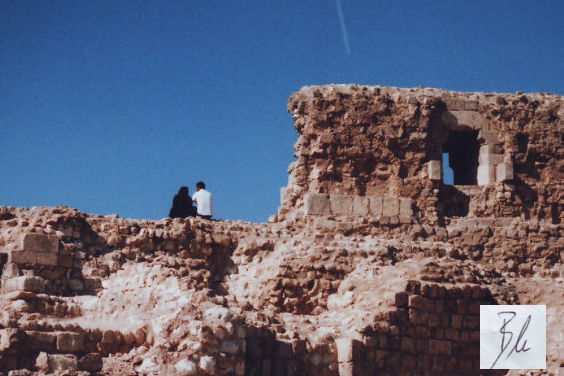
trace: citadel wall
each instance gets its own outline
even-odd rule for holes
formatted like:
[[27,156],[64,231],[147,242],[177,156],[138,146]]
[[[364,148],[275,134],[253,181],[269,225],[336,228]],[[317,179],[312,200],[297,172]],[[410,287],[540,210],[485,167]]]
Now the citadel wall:
[[[69,208],[0,208],[0,376],[61,374],[76,375],[261,375],[284,376],[453,375],[508,374],[505,370],[493,372],[479,370],[479,304],[546,304],[548,324],[553,328],[547,335],[547,375],[564,375],[564,307],[564,242],[563,205],[564,109],[562,97],[545,94],[521,95],[465,94],[433,89],[404,89],[333,85],[303,89],[291,97],[288,105],[298,132],[296,155],[278,214],[265,224],[195,219],[134,220],[85,214]],[[443,184],[442,153],[447,151],[455,174],[455,185]]]
[[[562,97],[548,94],[527,94],[504,95],[477,93],[457,93],[434,89],[404,89],[347,85],[329,85],[321,87],[307,87],[292,95],[288,103],[288,111],[292,114],[298,137],[295,147],[297,160],[289,168],[289,184],[282,190],[280,218],[299,217],[310,214],[386,217],[383,222],[407,222],[409,217],[420,223],[439,224],[443,217],[461,216],[480,218],[520,217],[524,219],[537,219],[559,224],[563,215],[564,150],[561,143],[564,132]],[[451,166],[454,170],[454,185],[443,184],[442,154],[449,152]],[[398,210],[398,198],[403,198],[404,211]]]

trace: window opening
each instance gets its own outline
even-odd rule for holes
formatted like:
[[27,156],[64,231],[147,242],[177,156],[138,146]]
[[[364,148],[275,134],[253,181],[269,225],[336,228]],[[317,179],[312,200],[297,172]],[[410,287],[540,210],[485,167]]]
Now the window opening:
[[451,167],[450,169],[449,162],[449,153],[443,153],[442,156],[443,176],[443,183],[447,185],[453,185],[453,171]]
[[[452,170],[453,175],[452,184],[457,185],[477,185],[477,180],[478,158],[480,145],[478,141],[478,131],[450,131],[448,140],[443,146],[443,162],[445,157],[444,154],[448,154],[448,165]],[[446,185],[446,174],[444,174]],[[447,171],[444,167],[442,171]]]

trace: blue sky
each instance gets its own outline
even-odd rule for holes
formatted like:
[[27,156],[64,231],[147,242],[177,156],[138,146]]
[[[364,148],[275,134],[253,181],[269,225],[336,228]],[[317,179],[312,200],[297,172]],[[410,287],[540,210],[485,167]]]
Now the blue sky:
[[192,194],[196,180],[204,180],[215,197],[215,217],[262,222],[277,211],[280,187],[287,184],[287,166],[291,161],[296,134],[285,106],[289,95],[304,85],[342,83],[412,87],[421,85],[461,91],[530,92],[564,93],[563,1],[341,1],[344,26],[339,16],[337,0],[239,1],[31,1],[0,1],[0,206],[66,205],[94,214],[118,214],[123,217],[157,219],[167,216],[173,196],[181,185],[188,185]]

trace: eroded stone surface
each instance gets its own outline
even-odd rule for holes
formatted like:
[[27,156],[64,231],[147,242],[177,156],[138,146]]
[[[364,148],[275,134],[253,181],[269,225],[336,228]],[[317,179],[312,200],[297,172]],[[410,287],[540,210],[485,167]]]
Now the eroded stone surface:
[[[282,207],[269,224],[191,219],[150,221],[91,215],[63,207],[31,209],[0,207],[0,372],[27,369],[37,375],[48,373],[123,375],[312,375],[329,376],[387,374],[479,374],[479,304],[546,304],[550,330],[547,334],[547,373],[556,375],[561,367],[564,338],[563,226],[562,97],[542,94],[522,95],[459,94],[433,89],[404,89],[334,85],[306,88],[293,95],[289,103],[299,138],[296,144],[297,162],[290,166],[289,186],[281,191]],[[441,183],[440,148],[452,131],[472,130],[481,147],[476,152],[476,185],[450,186]],[[489,169],[485,177],[479,177],[484,165]]]

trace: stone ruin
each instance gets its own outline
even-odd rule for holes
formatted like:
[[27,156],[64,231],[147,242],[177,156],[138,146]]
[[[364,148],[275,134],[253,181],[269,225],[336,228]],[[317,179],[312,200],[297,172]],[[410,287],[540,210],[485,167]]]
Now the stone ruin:
[[[299,136],[295,148],[296,161],[289,168],[289,185],[281,190],[281,209],[264,224],[194,219],[137,220],[86,214],[66,207],[0,208],[0,374],[5,376],[42,375],[265,375],[277,376],[458,375],[564,375],[564,235],[564,97],[550,94],[514,94],[455,93],[442,90],[331,85],[304,88],[291,97],[287,106]],[[479,368],[479,304],[547,304],[547,370],[486,371]],[[443,153],[447,153],[455,184],[444,184]]]

